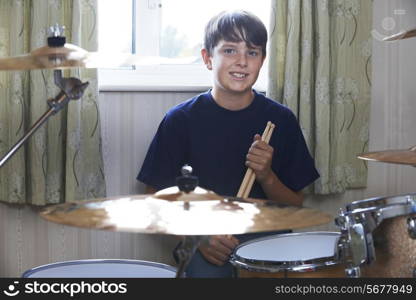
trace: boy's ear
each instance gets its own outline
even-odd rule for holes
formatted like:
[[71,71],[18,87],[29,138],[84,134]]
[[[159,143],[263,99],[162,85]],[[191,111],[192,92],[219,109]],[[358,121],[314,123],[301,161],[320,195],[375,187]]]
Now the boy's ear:
[[208,70],[212,70],[212,63],[210,54],[209,54],[207,49],[203,48],[202,50],[201,48],[201,55],[204,62]]

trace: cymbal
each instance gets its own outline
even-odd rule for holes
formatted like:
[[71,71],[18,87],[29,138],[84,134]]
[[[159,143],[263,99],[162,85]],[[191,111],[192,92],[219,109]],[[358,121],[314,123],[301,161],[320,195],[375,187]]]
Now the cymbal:
[[73,44],[66,43],[63,47],[51,47],[47,46],[36,49],[26,55],[17,56],[5,58],[0,58],[0,70],[21,70],[44,69],[55,69],[80,68],[104,68],[127,67],[140,64],[155,64],[160,63],[160,58],[156,57],[145,57],[127,53],[116,53],[94,52],[89,52]]
[[361,154],[357,157],[364,160],[383,162],[388,163],[392,163],[410,165],[416,166],[416,146],[412,147],[412,148],[404,150],[390,150],[375,152],[370,152]]
[[393,41],[398,40],[405,39],[409,38],[414,37],[416,36],[416,29],[411,29],[413,30],[403,31],[401,32],[384,38],[383,41]]
[[193,192],[185,194],[176,188],[151,195],[141,195],[74,202],[49,206],[40,213],[42,218],[56,223],[85,228],[114,231],[146,233],[155,234],[193,235],[241,234],[243,233],[269,231],[301,228],[328,223],[332,220],[331,215],[309,208],[286,206],[281,206],[271,201],[250,198],[246,199],[230,197],[224,198],[212,192],[198,188]]

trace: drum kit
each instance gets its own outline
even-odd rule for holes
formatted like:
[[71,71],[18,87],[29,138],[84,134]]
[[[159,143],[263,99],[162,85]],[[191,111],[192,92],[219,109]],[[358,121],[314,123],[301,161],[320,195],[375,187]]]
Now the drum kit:
[[[185,269],[200,243],[205,243],[210,235],[223,235],[305,228],[328,223],[333,220],[339,228],[340,232],[310,232],[273,235],[239,244],[230,257],[230,262],[238,271],[239,277],[415,277],[416,257],[416,195],[408,195],[367,199],[353,202],[342,209],[336,218],[312,208],[285,206],[267,200],[222,196],[198,186],[198,181],[189,167],[183,167],[181,176],[177,178],[177,186],[162,190],[156,193],[123,197],[88,200],[48,206],[40,212],[41,217],[51,222],[84,228],[114,231],[175,235],[182,236],[183,241],[176,251],[180,265],[175,269],[176,277],[185,277]],[[0,59],[0,70],[54,69],[55,83],[62,90],[56,98],[48,101],[50,108],[19,142],[0,161],[0,168],[42,124],[71,100],[80,99],[88,85],[75,78],[63,78],[60,70],[68,68],[104,68],[110,66],[134,65],[140,59],[132,55],[111,56],[86,51],[74,45],[65,43],[61,27],[51,27],[51,35],[48,39],[48,46],[37,49],[26,55]],[[416,147],[406,150],[396,150],[365,153],[357,156],[361,159],[416,166]],[[416,36],[415,30],[393,36],[385,40],[393,40]],[[81,264],[96,263],[100,265],[108,262],[85,261]]]

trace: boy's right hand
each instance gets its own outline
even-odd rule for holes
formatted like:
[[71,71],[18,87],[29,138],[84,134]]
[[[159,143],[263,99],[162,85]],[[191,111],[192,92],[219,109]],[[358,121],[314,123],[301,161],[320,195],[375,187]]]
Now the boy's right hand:
[[229,235],[218,235],[210,237],[208,243],[203,244],[198,247],[200,251],[206,260],[213,264],[220,266],[224,265],[229,259],[231,255],[235,248],[239,243],[238,239],[233,236]]

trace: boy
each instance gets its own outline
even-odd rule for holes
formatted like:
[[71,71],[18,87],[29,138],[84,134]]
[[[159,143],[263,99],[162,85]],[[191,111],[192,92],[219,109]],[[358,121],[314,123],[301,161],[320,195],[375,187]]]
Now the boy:
[[[248,166],[254,171],[257,178],[249,197],[268,199],[291,205],[302,206],[303,198],[301,190],[319,177],[295,116],[288,108],[251,89],[256,81],[266,56],[267,31],[260,19],[250,13],[243,11],[221,12],[210,20],[205,29],[204,47],[201,52],[204,63],[213,74],[213,84],[212,89],[172,108],[163,119],[151,144],[141,170],[137,178],[148,186],[147,192],[152,193],[158,190],[175,185],[175,178],[180,175],[181,167],[186,164],[192,166],[194,175],[198,177],[200,186],[224,196],[236,196]],[[186,271],[187,277],[232,277],[232,267],[228,261],[230,255],[238,244],[256,235],[240,235],[238,236],[211,236],[208,245],[201,245],[194,255]],[[268,145],[262,141],[260,136],[269,120],[277,126]]]

